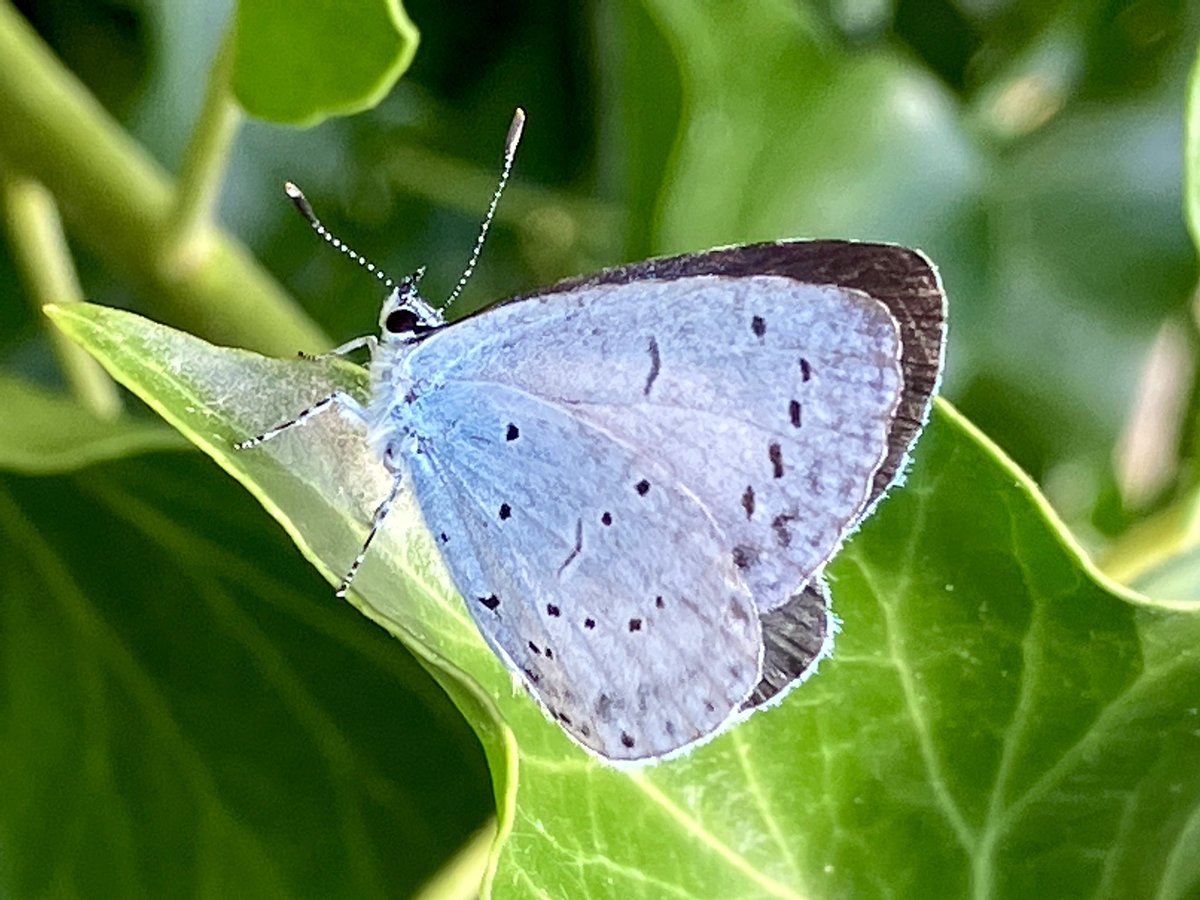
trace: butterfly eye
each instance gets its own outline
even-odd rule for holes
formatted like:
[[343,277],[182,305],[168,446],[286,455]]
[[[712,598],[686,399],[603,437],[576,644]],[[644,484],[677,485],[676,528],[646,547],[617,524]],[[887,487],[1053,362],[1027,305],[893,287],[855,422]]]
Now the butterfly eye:
[[412,309],[401,308],[390,313],[386,318],[384,326],[387,331],[392,334],[408,331],[415,331],[419,323],[416,313]]

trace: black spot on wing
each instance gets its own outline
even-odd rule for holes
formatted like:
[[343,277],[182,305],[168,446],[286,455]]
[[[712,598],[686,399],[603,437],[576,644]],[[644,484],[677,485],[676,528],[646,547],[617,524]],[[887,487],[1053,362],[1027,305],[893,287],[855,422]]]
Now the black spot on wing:
[[508,520],[511,516],[511,509],[510,505],[503,502],[499,508],[498,515],[501,520]]
[[790,546],[792,536],[791,534],[790,523],[798,517],[793,514],[780,514],[773,519],[771,526],[775,534],[777,542],[781,548]]
[[777,479],[783,477],[784,469],[781,444],[774,442],[769,445],[768,452],[769,459],[772,465],[773,473],[773,477]]
[[751,321],[751,330],[754,335],[760,339],[765,335],[766,327],[765,320],[760,316],[755,315]]
[[755,493],[752,486],[747,486],[742,496],[741,502],[748,521],[752,518],[755,508]]
[[801,357],[800,362],[800,366],[803,383],[810,381],[812,374],[811,366],[807,359]]
[[637,493],[642,496],[646,495],[650,489],[650,484],[648,480],[642,478],[635,486]]
[[561,611],[559,607],[553,604],[547,604],[547,614],[552,617],[558,617],[561,615]]
[[493,594],[486,597],[478,597],[476,598],[478,602],[490,610],[494,610],[498,608],[500,604],[500,600],[497,595]]
[[746,545],[736,545],[732,551],[732,558],[735,565],[740,569],[746,569],[757,563],[759,556],[757,548]]
[[631,633],[641,631],[643,623],[640,618],[631,618],[628,623],[628,629]]
[[801,405],[798,401],[793,399],[789,404],[789,418],[792,426],[796,428],[801,427]]
[[601,519],[602,524],[606,526],[611,526],[613,521],[611,513],[606,511],[602,514]]
[[516,440],[519,436],[520,433],[518,428],[514,423],[509,423],[506,432],[506,441],[510,442]]
[[593,630],[596,625],[595,619],[589,617],[584,619],[584,628],[589,630]]
[[648,344],[648,350],[650,357],[650,369],[643,390],[645,397],[649,395],[654,384],[659,375],[661,368],[661,361],[658,344],[655,338],[651,337]]

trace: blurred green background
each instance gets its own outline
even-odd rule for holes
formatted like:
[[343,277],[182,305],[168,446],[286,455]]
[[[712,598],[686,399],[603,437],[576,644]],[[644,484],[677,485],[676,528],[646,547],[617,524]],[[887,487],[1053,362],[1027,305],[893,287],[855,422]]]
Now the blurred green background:
[[[445,296],[463,268],[496,177],[504,133],[516,105],[530,117],[512,181],[462,310],[566,276],[655,254],[782,237],[849,237],[919,246],[939,265],[950,299],[949,359],[944,393],[1036,479],[1076,534],[1101,556],[1130,530],[1172,515],[1193,485],[1197,342],[1191,302],[1197,260],[1184,220],[1185,103],[1200,27],[1200,7],[1180,1],[848,0],[808,3],[413,3],[404,4],[421,37],[411,67],[375,109],[301,130],[248,119],[236,136],[220,191],[219,218],[335,343],[375,329],[378,286],[311,236],[280,190],[294,179],[337,235],[394,274],[427,265],[426,295]],[[202,835],[197,856],[218,850],[263,880],[251,893],[404,894],[416,888],[486,820],[492,807],[487,771],[470,729],[403,649],[339,603],[252,500],[206,461],[187,451],[130,453],[171,439],[129,437],[126,449],[100,450],[59,428],[69,415],[26,387],[64,388],[47,329],[18,273],[11,225],[0,251],[0,383],[22,435],[49,436],[39,453],[1,455],[0,759],[1,877],[19,894],[172,892],[176,855]],[[180,171],[231,4],[40,1],[15,4],[105,109],[169,173]],[[80,232],[67,185],[60,199],[85,298],[197,330],[195,311],[153,291]],[[0,114],[0,172],[36,135],[11,133]],[[282,817],[313,840],[283,853],[270,834]],[[0,82],[7,103],[30,74],[8,68]],[[244,345],[270,345],[248,309]],[[338,810],[338,831],[319,840],[330,809]],[[241,326],[223,321],[222,340]]]
[[[1124,497],[1114,479],[1114,448],[1135,407],[1136,389],[1155,337],[1166,321],[1185,327],[1196,258],[1183,222],[1184,89],[1196,46],[1198,9],[1184,2],[960,2],[849,0],[752,8],[639,3],[406,4],[422,38],[411,68],[376,109],[303,131],[250,121],[236,139],[219,214],[334,339],[374,329],[375,287],[334,255],[321,252],[279,193],[285,177],[299,182],[332,228],[393,272],[428,265],[430,294],[449,291],[464,262],[498,167],[499,148],[513,107],[524,105],[530,118],[511,193],[465,303],[475,305],[566,275],[654,254],[783,236],[838,236],[900,242],[921,247],[939,264],[954,306],[946,394],[1038,480],[1073,526],[1111,536],[1160,496],[1152,489]],[[207,68],[230,10],[222,4],[35,3],[23,7],[65,62],[168,171],[177,170],[202,99]],[[52,366],[37,354],[41,321],[17,297],[3,305],[2,351],[13,367],[50,379]],[[84,294],[100,303],[145,308],[118,274],[83,259]],[[697,194],[709,215],[696,217]],[[10,261],[4,283],[16,286]]]

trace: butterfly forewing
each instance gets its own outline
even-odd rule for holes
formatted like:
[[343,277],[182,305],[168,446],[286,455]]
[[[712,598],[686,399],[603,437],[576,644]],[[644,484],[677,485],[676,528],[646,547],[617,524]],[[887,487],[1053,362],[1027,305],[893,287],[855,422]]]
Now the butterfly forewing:
[[[722,539],[721,555],[733,563],[761,612],[783,605],[831,555],[870,498],[873,478],[886,452],[888,432],[901,390],[900,347],[896,323],[884,305],[863,293],[834,286],[805,285],[780,276],[743,277],[700,276],[589,287],[538,296],[502,306],[457,325],[425,344],[411,359],[413,378],[459,385],[473,397],[509,390],[560,409],[584,443],[604,437],[606,444],[633,448],[703,506]],[[586,468],[574,471],[571,489],[593,480]],[[505,475],[519,484],[525,474],[517,467]]]

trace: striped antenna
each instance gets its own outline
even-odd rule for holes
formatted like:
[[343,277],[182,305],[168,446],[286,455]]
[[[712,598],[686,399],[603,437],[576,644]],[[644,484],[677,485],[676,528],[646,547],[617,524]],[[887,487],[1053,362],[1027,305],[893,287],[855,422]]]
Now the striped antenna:
[[469,261],[457,284],[442,308],[443,312],[450,307],[460,294],[475,269],[501,195],[507,184],[514,162],[516,150],[521,137],[526,117],[523,109],[517,108],[508,131],[505,144],[502,173],[490,203]]
[[293,204],[317,234],[335,249],[344,254],[374,276],[389,290],[395,287],[395,281],[370,261],[349,247],[329,231],[316,217],[309,202],[301,190],[291,181],[285,183],[285,192]]

